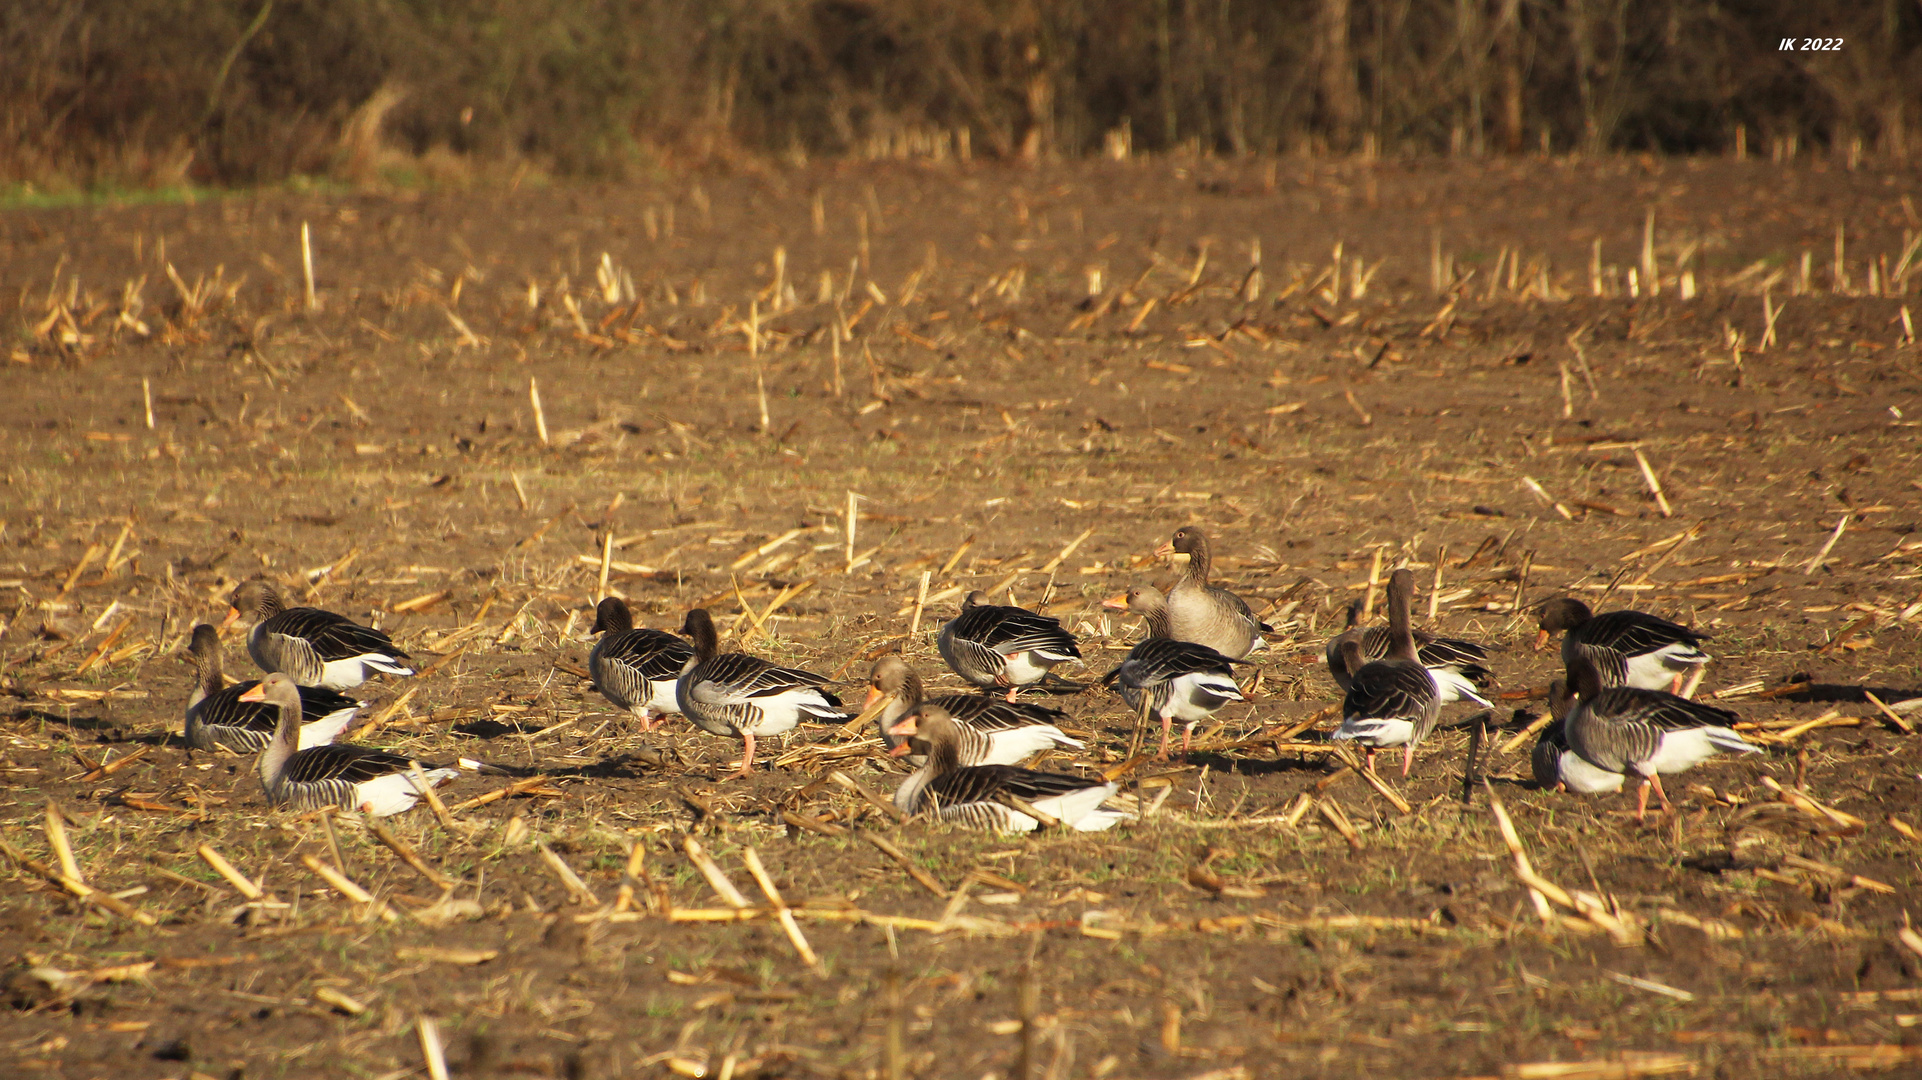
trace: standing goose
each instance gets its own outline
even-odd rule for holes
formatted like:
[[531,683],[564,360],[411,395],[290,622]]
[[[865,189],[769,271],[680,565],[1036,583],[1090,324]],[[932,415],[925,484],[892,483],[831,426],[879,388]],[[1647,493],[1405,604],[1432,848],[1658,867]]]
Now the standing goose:
[[1223,588],[1210,584],[1211,556],[1208,538],[1194,525],[1178,528],[1169,542],[1158,547],[1155,553],[1162,556],[1185,555],[1177,582],[1166,596],[1169,637],[1202,644],[1235,661],[1267,646],[1259,633],[1273,629],[1258,619],[1240,597]]
[[1232,660],[1205,645],[1163,637],[1150,637],[1135,645],[1121,664],[1104,676],[1103,683],[1116,687],[1128,705],[1144,714],[1159,716],[1162,734],[1157,760],[1167,759],[1173,720],[1183,720],[1182,755],[1188,754],[1194,728],[1229,702],[1244,700],[1233,677]]
[[1685,677],[1712,658],[1700,648],[1702,636],[1673,622],[1640,611],[1624,610],[1595,615],[1584,602],[1567,596],[1545,601],[1539,614],[1537,648],[1546,644],[1553,632],[1566,631],[1561,647],[1565,668],[1572,673],[1578,656],[1586,657],[1601,678],[1603,687],[1623,686],[1679,692]]
[[831,680],[813,673],[780,666],[743,653],[718,653],[718,634],[709,613],[697,608],[688,613],[682,632],[692,641],[695,661],[681,676],[676,686],[679,710],[698,726],[712,734],[741,738],[745,744],[739,776],[751,774],[756,737],[783,734],[794,729],[803,717],[832,722],[846,721],[839,698],[820,688]]
[[1053,665],[1082,658],[1074,636],[1062,628],[1058,620],[1018,607],[992,605],[987,594],[978,590],[964,597],[959,616],[942,627],[937,637],[938,648],[945,661],[960,677],[981,688],[1006,688],[1008,702],[1014,702],[1017,688],[1041,682]]
[[[198,669],[197,681],[186,706],[184,736],[190,748],[207,751],[222,747],[240,753],[258,753],[272,740],[279,713],[273,705],[240,700],[258,684],[250,680],[226,687],[222,674],[222,659],[218,631],[210,624],[195,625],[188,653]],[[332,742],[365,704],[325,688],[299,687],[298,692],[303,722],[298,731],[298,747],[302,749]]]
[[1568,790],[1588,794],[1621,791],[1625,778],[1623,774],[1606,770],[1593,765],[1569,748],[1566,733],[1566,721],[1572,702],[1566,682],[1558,679],[1550,683],[1548,693],[1549,705],[1553,720],[1540,734],[1532,752],[1533,773],[1539,787],[1545,790]]
[[1761,750],[1732,728],[1738,714],[1659,691],[1626,686],[1603,687],[1601,674],[1585,655],[1578,654],[1570,672],[1577,697],[1566,719],[1565,736],[1571,750],[1593,767],[1639,779],[1636,818],[1644,822],[1651,787],[1665,812],[1673,808],[1659,781],[1662,773],[1680,773],[1721,752],[1754,753]]
[[1405,568],[1393,572],[1387,590],[1390,644],[1386,659],[1365,662],[1360,638],[1351,637],[1341,643],[1341,661],[1352,676],[1343,704],[1343,722],[1331,737],[1336,740],[1354,740],[1365,746],[1367,769],[1373,773],[1376,753],[1383,747],[1404,747],[1404,779],[1410,774],[1414,748],[1431,733],[1439,717],[1441,696],[1435,677],[1420,663],[1409,620],[1413,589],[1413,572]]
[[630,609],[623,599],[608,596],[599,603],[591,632],[604,633],[590,653],[588,668],[593,685],[616,707],[627,710],[639,719],[643,733],[652,730],[652,714],[679,713],[677,686],[680,675],[694,662],[695,650],[687,641],[662,631],[634,627]]
[[[240,697],[241,701],[270,703],[280,713],[272,738],[258,758],[259,774],[270,805],[297,811],[309,811],[332,807],[361,811],[376,817],[392,816],[412,808],[423,793],[411,770],[417,763],[411,758],[368,747],[348,744],[325,744],[302,749],[296,745],[301,708],[297,685],[284,673],[272,673]],[[453,767],[423,767],[427,785],[436,786],[459,775]]]
[[414,670],[401,662],[410,656],[396,647],[386,633],[353,622],[338,614],[308,607],[285,607],[277,589],[267,580],[256,578],[241,585],[230,598],[231,609],[222,628],[246,616],[256,620],[248,636],[248,652],[262,671],[287,673],[298,685],[343,690],[354,688],[375,674],[414,675]]
[[1059,774],[1039,772],[1008,765],[962,766],[959,760],[962,732],[946,709],[932,703],[924,703],[918,711],[909,713],[889,728],[890,735],[904,740],[891,753],[902,757],[912,752],[926,755],[926,763],[896,794],[896,807],[909,814],[925,813],[941,821],[1004,832],[1030,832],[1039,827],[1039,820],[998,800],[1010,794],[1078,831],[1101,831],[1129,818],[1124,812],[1101,809],[1101,804],[1116,791],[1117,784]]
[[857,721],[875,720],[884,743],[890,751],[901,741],[889,732],[896,722],[925,703],[938,705],[948,712],[957,729],[959,763],[964,766],[1019,763],[1047,749],[1080,749],[1084,744],[1066,735],[1057,725],[1069,717],[1061,711],[1029,703],[1008,702],[994,696],[975,694],[949,694],[926,699],[920,676],[900,657],[891,655],[878,660],[872,670],[864,708]]
[[[1417,658],[1435,679],[1444,705],[1468,699],[1486,707],[1492,704],[1483,695],[1494,688],[1494,676],[1483,663],[1488,657],[1484,647],[1465,640],[1440,638],[1420,629],[1413,632],[1417,648]],[[1342,644],[1351,637],[1360,640],[1363,661],[1383,660],[1389,653],[1391,635],[1385,627],[1362,627],[1358,626],[1361,601],[1349,605],[1346,630],[1329,641],[1325,654],[1328,671],[1345,693],[1352,685],[1351,670],[1342,657]]]

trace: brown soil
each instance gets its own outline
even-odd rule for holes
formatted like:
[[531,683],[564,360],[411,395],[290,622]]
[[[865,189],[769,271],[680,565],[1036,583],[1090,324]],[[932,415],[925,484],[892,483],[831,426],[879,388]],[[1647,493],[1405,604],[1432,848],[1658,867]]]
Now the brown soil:
[[[454,1073],[471,1076],[1477,1076],[1546,1060],[1614,1062],[1590,1075],[1827,1076],[1867,1067],[1916,1070],[1919,957],[1898,942],[1922,847],[1888,820],[1922,823],[1922,752],[1868,701],[1918,697],[1917,358],[1899,299],[1867,295],[1869,260],[1885,283],[1915,222],[1913,174],[1717,162],[1617,160],[1477,164],[1105,163],[1031,171],[815,168],[504,194],[237,196],[195,206],[93,207],[0,216],[0,295],[11,308],[0,425],[0,693],[1,838],[47,862],[45,801],[56,801],[87,880],[158,921],[150,928],[84,903],[11,862],[0,911],[0,1073],[25,1076],[402,1076],[423,1067],[416,1017],[435,1017]],[[1008,839],[894,822],[821,777],[835,767],[884,792],[895,768],[828,727],[805,730],[747,782],[728,776],[739,748],[676,724],[644,736],[581,680],[603,535],[618,538],[610,584],[657,627],[704,603],[735,633],[787,591],[755,650],[842,677],[853,702],[871,658],[901,641],[923,572],[937,597],[908,651],[937,686],[953,687],[928,639],[962,589],[999,585],[1081,633],[1093,681],[1139,633],[1098,601],[1162,573],[1150,549],[1190,521],[1215,534],[1220,575],[1278,625],[1256,689],[1188,762],[1130,773],[1152,817],[1109,834]],[[1479,789],[1462,804],[1466,728],[1443,730],[1419,754],[1404,816],[1370,786],[1266,739],[1337,700],[1318,656],[1375,560],[1416,565],[1423,613],[1443,547],[1438,629],[1501,644],[1497,748],[1527,721],[1556,665],[1512,606],[1570,590],[1662,613],[1714,634],[1705,694],[1758,683],[1723,702],[1757,723],[1840,717],[1746,760],[1710,764],[1671,785],[1679,817],[1637,828],[1624,801],[1534,791],[1524,744],[1488,766],[1541,875],[1612,900],[1645,940],[1622,946],[1587,920],[1537,918]],[[431,927],[413,915],[439,892],[357,826],[337,826],[343,869],[403,914],[385,924],[325,886],[300,857],[335,858],[320,819],[268,812],[246,759],[188,755],[175,734],[189,679],[178,649],[242,578],[312,582],[317,603],[387,627],[432,673],[367,687],[376,712],[412,692],[368,741],[433,758],[476,757],[547,781],[538,790],[459,812],[464,840],[420,810],[393,823],[480,917]],[[822,963],[811,973],[775,922],[668,922],[659,909],[723,907],[682,851],[694,835],[752,898],[743,849],[757,850]],[[1054,698],[1093,736],[1081,769],[1119,763],[1132,718],[1099,687]],[[933,895],[866,839],[794,831],[784,809],[888,836],[945,891],[982,870],[959,906]],[[194,854],[207,843],[265,887],[275,901],[250,907]],[[1651,206],[1661,294],[1627,295]],[[646,853],[635,917],[606,918],[636,844]],[[1359,832],[1353,849],[1318,811],[1283,822],[1305,794],[1331,799]],[[311,224],[320,309],[303,311],[299,234]],[[596,902],[575,902],[534,841],[578,871]],[[834,361],[822,274],[853,334]],[[1450,302],[1431,287],[1433,252],[1466,277]],[[481,776],[445,789],[455,804],[514,780]],[[844,533],[848,491],[862,496],[851,574]],[[1765,777],[1853,818],[1795,809]],[[1648,494],[1637,451],[1659,477],[1672,517]],[[1837,225],[1844,227],[1847,290],[1832,280]],[[548,446],[536,437],[528,382],[538,379]],[[33,967],[98,976],[50,988]],[[1763,285],[1782,312],[1765,349]],[[795,303],[773,291],[779,247]],[[1595,240],[1607,297],[1589,295]],[[947,925],[851,920],[851,910]],[[1263,274],[1247,303],[1251,240]],[[1340,244],[1340,292],[1323,276]]]

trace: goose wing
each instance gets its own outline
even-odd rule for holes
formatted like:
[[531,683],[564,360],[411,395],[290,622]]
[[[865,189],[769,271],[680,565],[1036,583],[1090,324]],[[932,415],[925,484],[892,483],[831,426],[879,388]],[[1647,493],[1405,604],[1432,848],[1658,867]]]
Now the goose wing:
[[409,655],[398,649],[386,633],[354,622],[337,614],[314,608],[292,608],[271,617],[263,626],[263,632],[305,643],[320,662],[344,659],[375,653],[407,659]]
[[[287,760],[282,773],[283,782],[312,783],[330,781],[342,781],[357,784],[385,776],[408,771],[414,759],[369,747],[347,744],[323,744],[298,751]],[[437,767],[423,764],[423,770]]]
[[1424,721],[1431,722],[1439,710],[1438,693],[1433,678],[1422,665],[1405,662],[1377,661],[1365,665],[1353,675],[1353,682],[1344,700],[1344,717],[1408,720],[1420,727]]
[[[782,667],[743,653],[730,653],[715,657],[700,668],[692,692],[696,700],[709,705],[734,705],[799,689],[817,689],[830,681],[826,677],[798,669]],[[839,705],[838,698],[825,691],[819,691],[831,704]]]
[[951,806],[967,803],[994,801],[999,795],[1012,795],[1030,803],[1103,786],[1102,781],[1054,773],[1047,773],[1006,765],[982,765],[951,770],[936,777],[926,788],[926,794],[938,800],[939,804]]
[[1593,712],[1618,724],[1643,726],[1654,732],[1676,732],[1708,727],[1731,727],[1740,720],[1739,715],[1731,711],[1659,691],[1627,687],[1615,687],[1602,690],[1589,705]]
[[1038,725],[1058,725],[1070,718],[1061,710],[1024,702],[1010,703],[999,697],[976,694],[954,694],[934,698],[931,702],[945,708],[962,726],[981,732],[1003,731]]
[[1615,611],[1596,616],[1574,630],[1571,635],[1581,644],[1613,650],[1627,656],[1638,656],[1678,645],[1698,647],[1703,639],[1695,632],[1657,616],[1637,611]]
[[1234,661],[1213,649],[1197,643],[1166,638],[1149,638],[1135,646],[1121,665],[1104,677],[1104,682],[1112,683],[1118,679],[1124,688],[1139,689],[1164,684],[1184,675],[1205,674],[1225,675],[1232,679]]
[[677,636],[653,629],[634,629],[613,634],[604,639],[598,650],[603,662],[618,664],[650,682],[671,681],[679,677],[695,654],[692,644]]
[[1012,653],[1032,651],[1079,659],[1081,654],[1074,636],[1061,627],[1057,619],[1016,607],[998,606],[980,606],[964,611],[952,624],[954,637],[959,640],[983,645],[1003,656]]

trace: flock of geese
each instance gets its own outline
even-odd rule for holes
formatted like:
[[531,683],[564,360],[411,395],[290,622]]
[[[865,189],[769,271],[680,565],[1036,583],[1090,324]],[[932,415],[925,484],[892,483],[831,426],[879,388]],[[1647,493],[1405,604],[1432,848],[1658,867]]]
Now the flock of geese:
[[[1077,640],[1057,620],[1019,607],[996,605],[977,590],[936,636],[939,654],[977,692],[927,696],[920,675],[898,654],[874,664],[858,723],[873,722],[887,753],[917,766],[893,795],[904,812],[976,828],[1029,832],[1051,819],[1077,831],[1106,830],[1128,816],[1103,804],[1118,790],[1115,782],[1021,767],[1038,752],[1084,747],[1062,730],[1065,712],[1019,698],[1021,690],[1059,679],[1053,668],[1083,659]],[[287,606],[271,583],[256,578],[235,590],[225,626],[250,618],[247,651],[266,677],[228,685],[222,673],[220,629],[196,625],[188,653],[199,671],[186,711],[185,740],[192,749],[253,754],[269,804],[303,811],[335,806],[381,816],[407,811],[431,788],[481,764],[430,764],[375,748],[334,741],[364,704],[343,694],[376,675],[413,676],[408,657],[386,634],[322,609]],[[1635,780],[1637,821],[1644,819],[1650,790],[1670,809],[1660,777],[1686,770],[1719,752],[1757,752],[1734,728],[1735,714],[1684,697],[1683,680],[1710,661],[1698,633],[1653,615],[1628,610],[1594,614],[1579,600],[1558,597],[1540,605],[1538,649],[1560,631],[1566,678],[1550,685],[1551,724],[1543,730],[1532,759],[1542,786],[1585,793],[1618,792]],[[849,715],[824,676],[721,647],[708,611],[690,610],[679,634],[635,626],[626,602],[609,596],[597,606],[589,673],[597,690],[649,732],[659,717],[678,713],[706,732],[743,742],[740,775],[752,772],[758,739],[783,735],[805,722],[847,723]],[[1209,539],[1190,525],[1156,551],[1174,559],[1179,575],[1167,593],[1142,584],[1104,604],[1142,616],[1147,634],[1102,681],[1138,713],[1137,736],[1159,719],[1161,760],[1169,756],[1174,722],[1183,726],[1183,756],[1196,726],[1244,695],[1234,669],[1264,647],[1264,625],[1240,597],[1212,583]],[[1386,583],[1387,627],[1359,625],[1360,602],[1325,650],[1328,670],[1344,693],[1341,724],[1329,737],[1361,745],[1372,773],[1378,752],[1401,748],[1403,777],[1449,702],[1488,703],[1494,682],[1486,646],[1417,631],[1412,625],[1413,571],[1399,568]]]

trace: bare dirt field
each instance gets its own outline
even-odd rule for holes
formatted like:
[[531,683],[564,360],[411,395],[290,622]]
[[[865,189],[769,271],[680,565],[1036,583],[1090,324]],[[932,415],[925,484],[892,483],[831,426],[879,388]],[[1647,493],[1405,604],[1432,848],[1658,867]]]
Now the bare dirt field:
[[[1922,938],[1905,933],[1922,854],[1922,713],[1878,710],[1922,695],[1916,303],[1917,174],[1872,166],[1627,159],[1490,162],[1109,162],[1028,170],[906,163],[665,177],[655,186],[425,194],[241,194],[189,204],[0,212],[0,840],[0,1074],[29,1078],[430,1076],[423,1031],[461,1077],[1808,1077],[1922,1070]],[[706,605],[732,644],[835,676],[855,705],[874,657],[900,648],[938,691],[956,690],[930,639],[968,588],[1044,610],[1081,635],[1087,690],[1053,695],[1089,748],[1044,767],[1092,772],[1122,766],[1133,715],[1097,683],[1142,631],[1099,601],[1169,571],[1150,552],[1183,523],[1214,535],[1219,574],[1277,628],[1248,688],[1184,763],[1137,762],[1122,788],[1144,819],[1105,834],[1007,838],[897,821],[831,775],[885,795],[900,778],[868,732],[804,726],[747,781],[729,775],[741,748],[675,722],[646,736],[583,680],[599,574],[657,628]],[[365,687],[368,744],[507,768],[443,788],[452,825],[420,809],[390,823],[419,869],[353,819],[268,812],[249,759],[188,753],[178,734],[190,679],[180,648],[241,580],[264,572],[308,601],[387,628],[425,670]],[[1702,695],[1739,712],[1768,751],[1676,779],[1677,816],[1638,827],[1627,801],[1537,791],[1522,731],[1559,666],[1523,606],[1563,592],[1660,613],[1714,635]],[[1326,753],[1337,694],[1319,657],[1346,604],[1397,564],[1416,567],[1420,622],[1495,645],[1503,695],[1470,790],[1467,727],[1444,728],[1382,792]],[[1503,802],[1550,900],[1525,889],[1491,808]],[[741,915],[687,856],[691,837],[746,896]],[[792,938],[746,867],[757,857],[792,917]],[[76,865],[62,871],[50,799]],[[357,902],[317,864],[375,894]],[[228,672],[252,673],[235,633]]]

